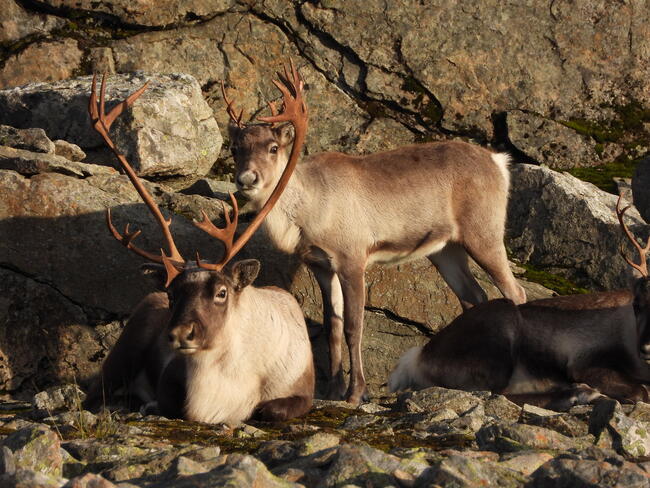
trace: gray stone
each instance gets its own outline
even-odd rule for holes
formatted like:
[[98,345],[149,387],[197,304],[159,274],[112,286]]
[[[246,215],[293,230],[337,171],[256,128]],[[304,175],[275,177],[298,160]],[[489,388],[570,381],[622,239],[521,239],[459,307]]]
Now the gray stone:
[[[118,118],[111,131],[111,136],[119,151],[125,155],[139,175],[201,175],[207,173],[217,158],[221,145],[221,135],[209,107],[203,99],[199,85],[192,76],[180,74],[161,75],[140,73],[114,76],[108,80],[106,101],[109,106],[123,99],[148,81],[148,88],[129,110],[129,115]],[[0,122],[20,127],[41,127],[54,139],[63,139],[78,145],[85,150],[95,148],[104,149],[101,139],[90,126],[87,107],[90,90],[90,76],[50,84],[34,83],[23,87],[0,91]]]
[[60,477],[62,473],[63,460],[61,452],[61,447],[60,440],[56,433],[43,425],[36,425],[21,429],[10,435],[3,441],[3,445],[12,451],[15,464],[17,470],[25,469],[35,471],[48,476]]
[[[0,90],[12,87],[22,86],[37,80],[44,82],[63,80],[71,77],[81,66],[83,53],[79,48],[76,40],[68,38],[49,42],[39,42],[30,44],[23,50],[8,58],[0,69]],[[15,125],[6,120],[3,113],[0,122]],[[39,125],[34,125],[30,127],[39,127]]]
[[650,157],[646,157],[638,163],[632,181],[632,191],[634,204],[646,222],[650,222]]
[[69,480],[64,486],[64,488],[114,488],[116,485],[104,478],[98,474],[88,473]]
[[[469,411],[482,404],[483,400],[490,395],[486,392],[469,392],[438,387],[432,387],[418,391],[402,393],[398,395],[397,404],[397,408],[403,411],[420,411],[435,412],[439,410],[448,409],[454,411],[457,415],[461,415]],[[479,397],[474,393],[478,393]]]
[[562,124],[535,114],[521,111],[512,111],[507,113],[508,135],[509,139],[515,147],[537,162],[542,162],[555,169],[567,169],[585,166],[593,166],[603,163],[595,150],[596,142],[589,137],[581,135]]
[[613,448],[621,454],[634,457],[646,457],[650,452],[650,423],[628,417],[623,412],[621,406],[617,401],[609,399],[603,399],[598,401],[595,405],[589,421],[589,432],[598,437],[605,431],[612,435],[613,439]]
[[458,455],[453,455],[435,463],[417,478],[414,487],[445,486],[463,487],[489,486],[512,487],[521,486],[525,480],[523,476],[512,470],[493,463]]
[[54,153],[56,148],[54,143],[48,137],[43,129],[35,128],[18,129],[7,125],[0,125],[0,146],[6,146],[18,149],[22,149],[39,153]]
[[56,155],[64,157],[69,160],[75,162],[84,160],[86,156],[85,152],[77,145],[73,144],[61,139],[58,139],[54,141]]
[[14,0],[4,0],[2,9],[0,9],[0,43],[12,43],[30,36],[43,34],[59,28],[65,24],[65,20],[56,16],[32,13],[22,7]]
[[31,176],[36,174],[52,172],[81,178],[95,174],[118,174],[113,168],[92,164],[73,162],[66,158],[55,154],[47,154],[0,146],[0,169],[12,170],[26,176]]
[[497,420],[515,422],[519,420],[522,408],[509,400],[504,395],[493,395],[485,401],[483,406],[486,415],[496,418]]
[[2,475],[0,477],[0,485],[4,488],[59,488],[65,484],[66,480],[62,478],[54,476],[50,476],[39,472],[26,469],[18,469],[15,473]]
[[564,435],[571,437],[582,437],[588,434],[588,427],[587,423],[579,419],[575,416],[569,413],[560,413],[529,405],[525,405],[522,412],[521,418],[521,422],[531,425],[535,425],[551,429]]
[[[507,233],[510,249],[521,262],[527,262],[564,276],[584,286],[608,290],[628,287],[633,277],[632,268],[618,256],[618,250],[622,242],[630,256],[634,255],[632,245],[624,237],[615,213],[616,197],[600,190],[593,185],[581,181],[566,173],[559,173],[544,167],[519,164],[512,167],[512,188],[508,214]],[[632,232],[640,238],[646,238],[650,232],[650,226],[643,221],[633,208],[626,213],[626,223]]]
[[480,449],[491,450],[498,452],[510,452],[537,449],[564,450],[587,445],[588,441],[581,439],[573,439],[546,428],[522,424],[514,424],[497,423],[483,427],[477,433],[476,438]]
[[33,402],[34,407],[41,410],[45,410],[51,412],[64,408],[69,410],[74,409],[78,410],[85,398],[85,394],[75,383],[66,385],[53,387],[34,395]]
[[12,451],[6,446],[2,446],[0,450],[0,475],[7,474],[14,474],[16,470],[16,464],[14,456]]
[[530,475],[542,465],[555,457],[547,452],[522,451],[524,452],[517,452],[504,455],[499,463],[499,465],[518,472],[526,476]]
[[650,486],[650,476],[646,471],[632,463],[628,462],[614,464],[604,461],[571,459],[563,457],[559,457],[548,462],[532,473],[530,481],[526,486],[533,488],[552,488],[595,487],[638,488]]

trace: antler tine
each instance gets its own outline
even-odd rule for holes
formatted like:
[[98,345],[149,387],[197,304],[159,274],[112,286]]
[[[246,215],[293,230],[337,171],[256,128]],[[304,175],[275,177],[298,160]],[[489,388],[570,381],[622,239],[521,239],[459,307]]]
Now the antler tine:
[[225,102],[227,106],[226,110],[231,120],[240,128],[244,128],[244,124],[242,123],[243,115],[243,108],[240,112],[238,117],[234,109],[234,99],[229,100],[226,93],[224,81],[221,79],[221,85],[222,95]]
[[622,209],[620,207],[622,199],[622,195],[619,196],[616,206],[616,213],[620,224],[625,234],[637,250],[640,260],[638,264],[633,262],[625,253],[623,246],[621,244],[621,254],[628,264],[639,271],[643,277],[648,277],[647,256],[648,251],[650,251],[650,236],[644,248],[641,246],[631,232],[624,222],[623,218],[625,213],[630,207],[629,205]]
[[202,221],[193,220],[194,225],[223,243],[224,247],[224,253],[220,262],[215,264],[201,263],[198,251],[196,257],[197,266],[206,269],[220,271],[223,267],[232,257],[235,253],[233,250],[233,241],[237,226],[239,212],[237,200],[232,192],[229,193],[233,209],[233,219],[231,220],[226,204],[222,200],[223,211],[226,224],[224,228],[218,228],[212,224],[206,213],[202,209]]
[[[136,247],[132,242],[141,232],[128,233],[128,225],[123,236],[116,230],[111,221],[110,210],[107,210],[107,223],[113,236],[126,247],[141,256],[152,261],[167,265],[165,261],[169,262],[175,267],[182,266],[184,261],[175,244],[169,228],[171,223],[171,219],[166,220],[150,194],[146,189],[127,160],[117,149],[109,135],[109,130],[113,122],[123,111],[134,103],[147,87],[148,82],[117,105],[106,115],[105,110],[106,75],[103,75],[100,90],[100,99],[98,105],[96,93],[96,75],[93,75],[89,105],[89,112],[93,127],[102,137],[107,145],[113,152],[136,190],[155,218],[162,229],[170,254],[168,258],[162,250],[160,256],[148,252]],[[174,278],[168,272],[168,283]]]

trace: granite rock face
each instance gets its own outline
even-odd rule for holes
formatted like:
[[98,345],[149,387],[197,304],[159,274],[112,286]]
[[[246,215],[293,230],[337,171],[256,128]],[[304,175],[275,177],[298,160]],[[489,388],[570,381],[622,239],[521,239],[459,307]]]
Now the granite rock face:
[[[111,136],[117,147],[127,158],[140,176],[163,175],[203,175],[208,172],[218,157],[222,140],[219,129],[210,109],[204,100],[199,86],[193,77],[186,75],[148,75],[140,73],[136,74],[114,76],[108,79],[106,101],[109,108],[148,82],[148,88],[130,109],[128,117],[120,117],[113,126]],[[44,129],[48,136],[54,139],[62,139],[75,144],[86,150],[104,150],[103,142],[91,127],[87,110],[91,79],[85,77],[52,83],[35,83],[9,90],[0,90],[0,121],[15,127]]]

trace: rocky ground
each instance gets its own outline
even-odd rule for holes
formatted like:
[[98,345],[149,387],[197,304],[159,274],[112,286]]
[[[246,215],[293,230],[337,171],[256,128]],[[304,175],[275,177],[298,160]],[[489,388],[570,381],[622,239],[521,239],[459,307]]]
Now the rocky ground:
[[309,415],[281,423],[250,422],[236,428],[167,419],[122,411],[103,411],[95,415],[79,407],[83,394],[72,384],[38,393],[31,402],[0,403],[0,487],[157,487],[253,486],[258,487],[426,487],[430,486],[631,487],[650,486],[650,404],[622,405],[604,398],[591,406],[574,406],[569,412],[559,413],[527,405],[521,408],[500,395],[433,388],[379,398],[354,410],[342,402],[317,401]]

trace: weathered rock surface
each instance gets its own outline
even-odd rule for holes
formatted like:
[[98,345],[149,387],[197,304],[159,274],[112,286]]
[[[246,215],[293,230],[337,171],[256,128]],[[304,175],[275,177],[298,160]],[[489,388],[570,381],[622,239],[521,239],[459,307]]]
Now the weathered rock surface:
[[13,148],[26,150],[41,153],[54,153],[56,148],[54,143],[48,137],[43,129],[17,129],[13,127],[4,125],[0,125],[0,146],[7,146]]
[[648,222],[650,222],[650,157],[648,157],[639,162],[632,180],[632,191],[634,204],[643,218]]
[[[218,127],[210,109],[204,100],[199,86],[193,77],[185,75],[140,74],[112,76],[108,81],[106,101],[109,107],[122,100],[148,81],[149,87],[130,109],[128,117],[121,117],[114,124],[111,135],[117,147],[127,158],[139,175],[202,175],[208,172],[217,159],[222,141]],[[25,128],[38,127],[44,129],[50,138],[66,140],[83,148],[104,150],[103,142],[91,127],[87,111],[88,99],[90,92],[90,77],[83,77],[51,84],[33,83],[24,87],[0,91],[0,122],[16,127]]]
[[[454,416],[403,412],[402,402],[391,395],[353,410],[343,402],[317,401],[312,411],[302,418],[280,423],[250,422],[234,429],[117,411],[100,413],[93,424],[85,421],[93,415],[66,401],[61,413],[43,420],[48,426],[30,420],[37,412],[14,403],[0,403],[0,462],[0,483],[4,486],[25,486],[97,488],[147,488],[232,486],[287,487],[312,486],[324,488],[348,486],[504,486],[509,487],[544,486],[650,486],[647,458],[638,452],[625,451],[625,457],[610,449],[597,447],[594,436],[569,438],[554,429],[532,426],[520,422],[487,417],[483,413],[497,396],[433,388],[416,393],[433,401],[431,408],[447,405]],[[580,406],[582,429],[602,418],[599,407]],[[633,409],[617,407],[617,422],[632,422],[632,412],[650,411],[650,405],[638,403]],[[478,432],[458,427],[461,420],[483,415],[485,424]],[[568,414],[526,407],[527,417],[559,416]],[[62,385],[57,391],[73,391],[74,385]],[[469,397],[476,405],[463,412]],[[52,396],[54,389],[38,397]],[[436,397],[445,400],[440,404],[434,403]]]
[[[632,269],[617,253],[622,243],[631,257],[635,255],[631,243],[624,238],[615,211],[617,197],[605,192],[566,173],[559,173],[544,167],[520,164],[512,166],[512,188],[508,214],[507,233],[509,246],[515,257],[522,262],[527,262],[564,276],[588,288],[609,290],[628,287],[632,278]],[[626,213],[626,222],[631,231],[640,239],[647,238],[650,228],[633,208]]]
[[0,11],[0,43],[4,44],[18,41],[28,36],[41,35],[49,32],[64,25],[66,20],[50,15],[32,13],[26,10],[13,0],[4,0],[3,7]]
[[614,400],[605,399],[597,402],[590,418],[589,431],[596,436],[608,435],[613,439],[612,446],[619,454],[635,457],[645,457],[650,453],[650,422],[631,418],[624,414],[620,404]]

